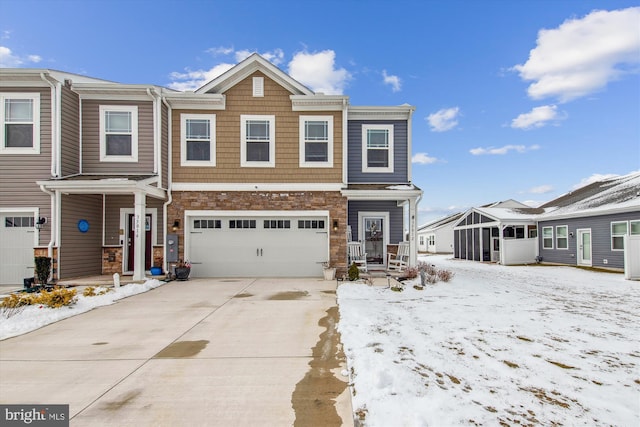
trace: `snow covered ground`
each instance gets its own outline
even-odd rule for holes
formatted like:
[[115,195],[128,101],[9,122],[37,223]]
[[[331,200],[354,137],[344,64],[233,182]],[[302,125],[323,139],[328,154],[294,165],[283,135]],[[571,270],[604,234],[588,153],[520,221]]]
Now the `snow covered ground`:
[[[57,308],[57,309],[35,305],[31,306],[27,306],[17,314],[7,318],[0,315],[0,340],[23,334],[63,319],[83,313],[97,307],[112,304],[117,300],[144,292],[160,286],[165,283],[154,279],[147,279],[146,283],[138,284],[133,283],[121,286],[118,288],[112,288],[111,292],[101,295],[86,297],[82,295],[82,290],[78,290],[76,304],[66,307]],[[105,288],[96,287],[96,294]]]
[[454,272],[456,276],[449,283],[439,282],[419,292],[409,282],[403,292],[395,292],[384,287],[345,283],[337,288],[340,316],[339,329],[347,358],[352,386],[354,411],[366,426],[541,425],[640,426],[640,283],[624,280],[623,275],[580,270],[572,267],[526,266],[509,267],[454,260],[449,256],[429,256],[420,259]]

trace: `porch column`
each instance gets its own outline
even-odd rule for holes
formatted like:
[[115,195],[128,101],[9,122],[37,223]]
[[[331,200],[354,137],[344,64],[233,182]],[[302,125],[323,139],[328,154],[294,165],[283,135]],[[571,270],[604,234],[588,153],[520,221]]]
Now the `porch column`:
[[416,242],[417,224],[418,221],[417,216],[417,198],[410,198],[409,201],[409,266],[417,266],[417,240]]
[[134,265],[133,280],[143,280],[145,277],[145,249],[146,245],[145,238],[145,230],[144,226],[145,222],[146,202],[146,197],[144,193],[136,190],[135,195],[134,218]]

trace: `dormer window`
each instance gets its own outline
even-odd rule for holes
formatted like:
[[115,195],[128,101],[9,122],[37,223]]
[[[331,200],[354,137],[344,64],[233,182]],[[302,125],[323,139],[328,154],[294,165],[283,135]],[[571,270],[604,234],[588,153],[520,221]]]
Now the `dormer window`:
[[138,111],[137,106],[123,106],[101,105],[100,110],[100,159],[104,162],[137,162],[138,158]]
[[40,93],[0,93],[0,121],[2,128],[0,139],[0,153],[5,154],[40,154]]
[[394,139],[393,132],[394,130],[393,125],[363,125],[362,130],[362,168],[363,172],[375,173],[384,172],[382,173],[393,172],[393,143]]

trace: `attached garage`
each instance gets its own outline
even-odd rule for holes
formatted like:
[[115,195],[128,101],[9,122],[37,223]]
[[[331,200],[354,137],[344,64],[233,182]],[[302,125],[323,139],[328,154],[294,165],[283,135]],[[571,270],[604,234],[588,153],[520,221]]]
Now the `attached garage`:
[[259,211],[205,212],[187,211],[185,223],[185,256],[192,264],[191,277],[322,277],[322,263],[329,259],[329,217],[328,212]]
[[34,212],[6,212],[0,214],[0,284],[22,285],[24,277],[34,277],[34,247],[36,243],[36,230],[34,224]]

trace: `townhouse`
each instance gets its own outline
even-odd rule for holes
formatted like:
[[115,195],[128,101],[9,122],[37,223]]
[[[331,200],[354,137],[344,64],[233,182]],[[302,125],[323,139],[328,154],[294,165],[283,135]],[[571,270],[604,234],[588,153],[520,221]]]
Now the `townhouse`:
[[376,107],[350,106],[348,97],[315,93],[260,56],[256,53],[194,92],[179,92],[152,85],[126,85],[52,70],[0,69],[1,125],[0,160],[0,283],[21,283],[23,278],[33,276],[33,255],[50,256],[54,262],[54,279],[118,273],[142,279],[154,263],[166,270],[182,258],[190,260],[194,277],[277,276],[321,276],[323,264],[329,263],[341,272],[347,269],[347,240],[361,240],[367,249],[370,264],[384,269],[388,251],[408,234],[413,264],[416,258],[415,238],[417,206],[423,192],[411,183],[411,130],[412,106]]

